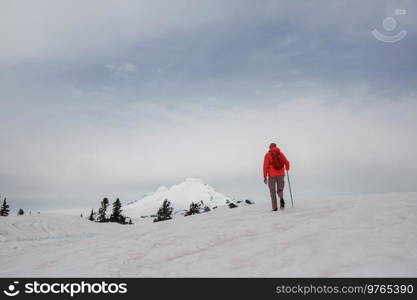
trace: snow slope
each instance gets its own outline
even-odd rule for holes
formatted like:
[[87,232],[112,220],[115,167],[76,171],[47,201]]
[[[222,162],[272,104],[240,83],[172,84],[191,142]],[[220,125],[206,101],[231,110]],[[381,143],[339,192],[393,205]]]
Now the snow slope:
[[188,178],[183,182],[168,188],[164,186],[159,188],[154,192],[146,195],[141,199],[123,207],[123,213],[127,216],[134,218],[139,218],[140,216],[147,215],[156,214],[165,199],[168,199],[175,211],[188,210],[191,202],[197,203],[198,202],[203,201],[205,206],[211,207],[225,205],[227,200],[231,200],[230,198],[225,196],[222,194],[215,191],[214,188],[206,184],[201,179]]
[[397,193],[393,194],[335,197],[324,199],[296,199],[296,208],[275,212],[270,211],[269,203],[250,205],[231,209],[225,206],[204,214],[185,217],[176,214],[173,220],[155,223],[148,219],[139,219],[135,225],[103,224],[94,223],[78,217],[48,214],[0,217],[0,276],[16,277],[21,276],[153,276],[160,277],[187,276],[231,276],[235,277],[282,276],[417,276],[417,193]]

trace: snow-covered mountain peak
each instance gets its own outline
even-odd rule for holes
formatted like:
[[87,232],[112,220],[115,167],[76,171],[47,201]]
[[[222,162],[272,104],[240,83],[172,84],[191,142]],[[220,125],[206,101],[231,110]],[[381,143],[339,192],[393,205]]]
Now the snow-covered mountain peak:
[[184,181],[178,184],[173,185],[169,190],[173,191],[184,192],[187,190],[194,191],[200,190],[201,191],[214,191],[214,189],[203,181],[203,180],[196,178],[186,178]]
[[191,202],[197,203],[198,202],[203,201],[204,205],[210,208],[217,206],[225,205],[227,201],[232,199],[220,193],[216,192],[214,188],[204,182],[203,180],[195,178],[187,178],[182,182],[168,188],[164,186],[159,187],[156,191],[145,195],[143,198],[128,205],[123,208],[125,214],[130,217],[137,218],[144,215],[156,214],[163,201],[167,199],[170,201],[175,211],[184,210],[189,208]]

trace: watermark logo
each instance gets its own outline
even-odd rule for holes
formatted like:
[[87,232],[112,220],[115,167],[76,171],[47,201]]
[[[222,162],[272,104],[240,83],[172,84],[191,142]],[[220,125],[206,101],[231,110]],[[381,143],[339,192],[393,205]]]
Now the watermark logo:
[[[375,29],[371,31],[372,35],[377,39],[382,42],[389,43],[394,43],[399,41],[403,39],[408,33],[406,30],[402,30],[396,34],[392,35],[388,35],[380,32],[376,29]],[[393,32],[397,27],[397,20],[392,17],[387,17],[383,20],[382,25],[383,27],[386,32]],[[405,15],[407,10],[403,9],[395,9],[395,15]]]
[[6,289],[3,290],[3,293],[8,296],[13,297],[19,294],[63,294],[67,295],[71,298],[79,294],[127,294],[127,283],[109,283],[105,281],[93,282],[79,281],[81,282],[40,282],[35,280],[23,283],[21,288],[17,290],[18,281],[14,281],[13,284],[8,285]]
[[7,289],[3,291],[5,295],[13,297],[14,296],[18,295],[20,292],[16,287],[19,283],[19,281],[14,281],[13,284],[10,284]]

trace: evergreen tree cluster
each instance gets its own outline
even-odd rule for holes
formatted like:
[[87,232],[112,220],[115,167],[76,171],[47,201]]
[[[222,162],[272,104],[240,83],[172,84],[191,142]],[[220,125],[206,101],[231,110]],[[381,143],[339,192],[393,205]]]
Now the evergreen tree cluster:
[[187,216],[195,214],[199,214],[200,212],[201,207],[201,203],[196,203],[192,202],[190,205],[190,206],[189,210],[185,212],[184,216]]
[[[7,201],[6,196],[3,200],[3,202],[0,208],[0,216],[8,216],[10,212],[10,207]],[[24,215],[24,211],[21,207],[18,211],[17,215]],[[0,198],[1,200],[1,196]]]
[[109,218],[107,216],[107,210],[109,205],[109,201],[108,198],[104,198],[100,203],[100,207],[97,213],[92,209],[90,214],[88,218],[88,220],[102,223],[107,222],[115,222],[121,224],[133,224],[131,219],[129,217],[129,221],[127,221],[128,218],[122,214],[122,206],[121,202],[119,198],[117,198],[115,202],[112,203],[112,212]]
[[8,199],[4,198],[3,203],[0,209],[0,216],[8,216],[10,211],[9,205],[7,204],[7,200]]

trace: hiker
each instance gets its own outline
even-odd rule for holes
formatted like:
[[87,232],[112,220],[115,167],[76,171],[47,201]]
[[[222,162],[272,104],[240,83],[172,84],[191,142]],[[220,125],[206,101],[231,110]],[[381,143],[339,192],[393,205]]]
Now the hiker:
[[272,204],[272,210],[277,212],[277,193],[280,199],[280,208],[283,209],[285,208],[285,203],[283,195],[284,185],[285,169],[288,170],[290,169],[290,164],[285,156],[276,145],[275,143],[271,143],[269,147],[269,151],[265,154],[263,167],[264,183],[267,184],[268,182]]

